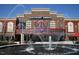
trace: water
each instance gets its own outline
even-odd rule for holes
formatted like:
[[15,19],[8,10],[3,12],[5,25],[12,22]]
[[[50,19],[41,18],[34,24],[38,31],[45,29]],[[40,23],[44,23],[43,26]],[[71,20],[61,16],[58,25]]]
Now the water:
[[51,41],[51,36],[49,36],[49,41],[45,43],[45,41],[44,43],[42,38],[41,37],[42,42],[38,43],[37,41],[37,44],[33,43],[30,41],[30,43],[28,47],[24,50],[24,52],[28,52],[35,55],[59,55],[70,54],[77,53],[79,50],[79,49],[77,49],[74,45],[73,47],[69,46],[67,46],[63,44],[59,45],[61,44],[53,44],[52,39]]
[[[17,7],[22,7],[24,9],[23,14],[25,10],[25,6],[21,4],[19,4],[15,6],[9,13],[6,18],[6,21],[8,17],[9,18]],[[24,44],[24,35],[25,34],[21,33],[21,44]],[[15,35],[14,33],[14,37],[15,39]],[[10,41],[12,37],[13,36],[11,36]],[[22,31],[23,33],[23,28]],[[15,29],[14,32],[15,34]]]
[[21,44],[24,44],[24,35],[25,34],[21,33]]
[[21,4],[19,4],[15,6],[9,13],[6,18],[6,19],[9,18],[17,7],[22,7],[24,9],[23,13],[25,10],[25,6]]
[[52,43],[51,36],[49,36],[49,47],[45,49],[48,50],[54,50],[54,48],[52,48]]
[[[10,17],[13,12],[17,7],[22,7],[25,11],[25,9],[24,5],[19,5],[21,4],[17,5],[10,11],[11,12],[7,15],[6,19]],[[50,50],[53,50],[55,48],[52,48],[52,45],[51,36],[49,36],[49,45],[48,43],[49,47],[46,49]],[[28,51],[34,50],[34,45],[33,47],[32,42],[30,42],[29,47],[24,50],[26,51],[30,50]],[[22,32],[21,34],[21,44],[25,43],[24,42],[24,38],[22,37],[24,37]],[[43,43],[43,39],[45,38],[40,38]],[[46,48],[44,45],[42,46],[45,48]],[[23,28],[22,31],[23,32]],[[56,49],[56,46],[55,47]]]

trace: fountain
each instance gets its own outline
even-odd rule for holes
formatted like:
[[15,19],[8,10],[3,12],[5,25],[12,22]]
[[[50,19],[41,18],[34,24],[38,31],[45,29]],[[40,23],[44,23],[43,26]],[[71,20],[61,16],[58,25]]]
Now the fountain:
[[[16,8],[20,6],[21,7],[25,10],[25,9],[24,5],[19,4],[15,6],[10,12],[7,16],[6,19],[10,17],[9,16],[13,13]],[[22,28],[21,39],[21,44],[24,44],[24,37],[23,30],[23,26]],[[23,10],[23,12],[24,12],[24,11]],[[14,31],[14,33],[15,33],[15,32]]]
[[[28,56],[29,54],[35,55],[36,54],[36,55],[46,55],[47,54],[47,55],[63,55],[63,54],[73,54],[73,53],[76,53],[79,54],[79,48],[78,47],[77,48],[75,46],[79,46],[79,45],[65,45],[64,43],[63,45],[55,44],[52,43],[52,39],[51,36],[49,36],[49,41],[46,43],[43,42],[44,38],[41,38],[40,36],[39,37],[41,39],[42,42],[41,42],[41,44],[39,43],[36,44],[32,42],[32,40],[30,39],[29,42],[26,45],[5,45],[5,46],[0,46],[0,54],[4,55],[3,54],[10,54],[10,55],[12,54],[12,55],[16,55],[17,54],[17,55],[20,55],[21,54],[21,55],[24,55],[27,54]],[[23,5],[17,5],[11,11],[6,18],[8,18],[12,13],[18,6],[22,6],[23,8],[25,7]],[[24,35],[23,32],[21,33],[21,44],[24,44]],[[41,32],[43,32],[45,30],[41,29]],[[60,35],[60,33],[59,34],[57,32],[58,36]],[[58,37],[58,41],[59,41],[59,37]],[[44,46],[44,45],[46,45]],[[47,45],[48,45],[48,46]],[[55,45],[55,46],[54,45]],[[53,46],[54,46],[54,47]],[[4,48],[5,47],[5,48]],[[74,47],[74,48],[73,48]]]
[[32,54],[36,54],[31,50],[35,50],[33,46],[33,44],[31,40],[30,40],[28,44],[30,46],[28,47],[24,50],[21,52],[26,52],[26,51]]
[[45,49],[48,50],[54,50],[56,48],[52,48],[52,43],[51,36],[49,36],[49,47]]
[[[49,41],[45,43],[45,42],[43,42],[44,37],[43,39],[40,37],[40,38],[42,42],[39,43],[37,42],[37,44],[34,43],[32,43],[32,41],[29,41],[30,42],[30,44],[28,44],[29,46],[24,51],[25,52],[31,53],[32,55],[54,55],[55,54],[56,55],[57,54],[57,55],[63,55],[63,54],[73,54],[73,53],[77,53],[79,51],[77,48],[73,48],[73,47],[71,47],[72,45],[69,47],[63,44],[63,45],[53,44],[52,39],[51,39],[51,36],[49,36]],[[58,38],[60,38],[58,37]],[[49,45],[47,46],[47,45]],[[55,45],[55,46],[54,45]],[[53,46],[54,46],[54,47]]]
[[[0,46],[0,54],[10,54],[10,55],[12,54],[12,55],[16,55],[17,54],[17,55],[71,55],[71,54],[79,54],[79,47],[78,47],[79,45],[70,45],[70,44],[69,45],[68,44],[57,44],[53,42],[52,44],[51,36],[49,36],[49,41],[48,42],[40,42],[40,43],[37,42],[37,43],[34,43],[34,42],[33,43],[31,39],[28,42],[26,45],[7,45],[7,46]],[[55,45],[55,46],[54,45]],[[53,46],[54,46],[54,47]],[[4,48],[5,47],[5,48]]]
[[21,33],[21,44],[24,44],[24,35],[25,34]]

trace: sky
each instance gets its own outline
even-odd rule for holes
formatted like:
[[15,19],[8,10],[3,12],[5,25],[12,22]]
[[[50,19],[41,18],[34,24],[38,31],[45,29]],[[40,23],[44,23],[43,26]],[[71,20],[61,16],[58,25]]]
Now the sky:
[[50,8],[51,11],[56,11],[58,13],[64,14],[65,19],[66,18],[68,17],[75,18],[79,18],[79,4],[23,4],[21,5],[17,4],[19,5],[15,4],[0,4],[0,18],[5,18],[6,17],[11,18],[12,17],[16,17],[16,15],[21,14],[23,14],[25,11],[30,10],[32,9],[30,8]]

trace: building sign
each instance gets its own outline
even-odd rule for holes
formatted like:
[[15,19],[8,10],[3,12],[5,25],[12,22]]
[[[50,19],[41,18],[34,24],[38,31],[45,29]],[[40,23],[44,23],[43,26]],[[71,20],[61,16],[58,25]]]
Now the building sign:
[[36,28],[36,32],[39,33],[47,32],[47,29],[43,28]]
[[7,32],[13,32],[13,22],[8,22],[7,27]]
[[0,32],[2,32],[3,25],[1,21],[0,24]]

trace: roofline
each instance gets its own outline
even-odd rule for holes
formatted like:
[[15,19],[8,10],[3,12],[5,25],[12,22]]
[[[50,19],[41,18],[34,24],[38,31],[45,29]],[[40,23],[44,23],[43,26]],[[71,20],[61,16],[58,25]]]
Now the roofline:
[[64,18],[64,20],[73,21],[79,21],[79,18]]
[[50,11],[50,9],[48,8],[33,8],[30,10],[35,11]]
[[16,20],[16,18],[0,18],[0,20]]

